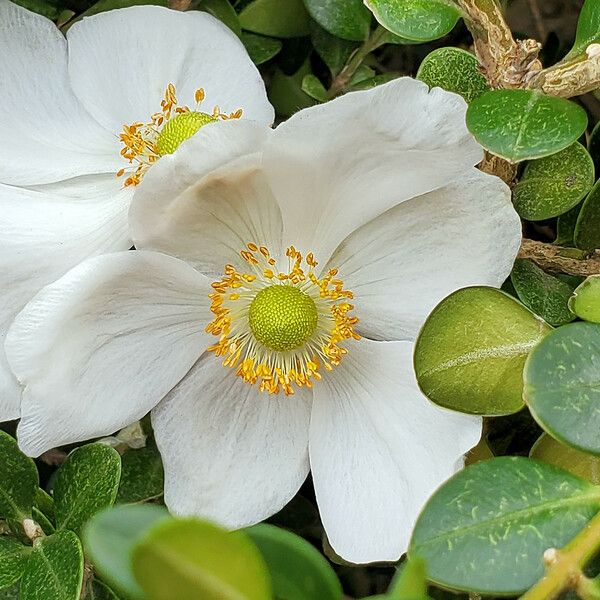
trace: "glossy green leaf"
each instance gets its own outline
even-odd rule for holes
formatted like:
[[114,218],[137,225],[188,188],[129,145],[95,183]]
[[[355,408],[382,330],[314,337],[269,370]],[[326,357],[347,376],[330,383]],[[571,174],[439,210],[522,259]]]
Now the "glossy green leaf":
[[56,516],[55,509],[54,501],[52,497],[46,492],[42,489],[38,488],[35,493],[34,502],[35,507],[46,516],[49,520],[54,521]]
[[124,596],[133,600],[145,600],[145,595],[135,579],[131,569],[133,548],[142,535],[160,520],[170,520],[167,510],[162,506],[147,504],[145,505],[127,505],[114,507],[104,510],[93,517],[84,528],[83,537],[86,553],[91,559],[96,569],[106,581],[117,593],[122,592]]
[[357,41],[364,41],[369,35],[371,19],[371,13],[364,5],[362,0],[304,0],[306,8],[313,19],[326,30],[333,35],[343,39]]
[[268,88],[268,96],[271,103],[274,107],[277,114],[283,117],[287,117],[302,109],[318,103],[301,89],[302,82],[305,76],[310,73],[310,66],[307,60],[297,72],[290,76],[286,75],[278,69],[275,72]]
[[597,408],[600,404],[600,325],[580,322],[567,325],[552,332],[534,349],[527,360],[524,375],[525,385],[524,392],[526,401],[533,416],[544,429],[554,437],[564,443],[584,451],[600,454],[600,412]]
[[32,517],[35,522],[40,526],[45,535],[49,535],[55,532],[56,528],[53,522],[48,519],[49,518],[35,506],[32,509]]
[[425,395],[438,405],[467,413],[493,415],[509,414],[522,409],[522,370],[527,355],[550,328],[547,324],[505,293],[493,288],[473,287],[457,291],[442,301],[430,314],[416,341],[414,361],[418,383]]
[[79,600],[80,596],[83,576],[84,558],[80,542],[76,534],[71,531],[60,531],[50,536],[38,539],[25,568],[20,585],[20,594],[21,600]]
[[458,21],[459,13],[457,8],[445,0],[365,0],[365,4],[373,13],[378,22],[384,27],[396,35],[411,40],[424,42],[442,37],[451,31]]
[[15,3],[33,12],[40,14],[49,19],[53,20],[57,19],[63,5],[62,3],[50,0],[15,0]]
[[265,0],[253,0],[239,13],[239,20],[243,29],[256,33],[275,37],[286,38],[303,36],[309,34],[309,28],[310,18],[302,0]]
[[37,468],[32,460],[24,455],[18,448],[16,440],[5,432],[0,430],[0,479],[0,518],[17,523],[30,516],[35,496],[39,483]]
[[533,312],[550,324],[556,326],[564,324],[573,320],[574,316],[568,308],[568,302],[574,289],[563,281],[546,273],[531,261],[524,259],[516,259],[511,276],[511,281],[521,301]]
[[69,29],[72,25],[86,17],[112,10],[127,8],[132,6],[145,5],[154,5],[166,7],[167,5],[167,0],[99,0],[88,9],[80,14],[75,18],[69,21],[66,26],[62,27],[63,32]]
[[57,527],[78,532],[88,519],[100,510],[113,504],[118,491],[121,469],[121,461],[118,452],[109,446],[97,443],[79,447],[71,453],[58,471],[54,487],[54,495]]
[[25,568],[26,563],[31,552],[31,548],[24,545],[20,542],[6,536],[0,536],[0,589],[8,588],[16,583],[21,577]]
[[469,103],[490,89],[485,78],[479,71],[477,58],[471,53],[456,47],[444,47],[435,50],[425,57],[420,66],[416,77],[431,87],[440,87],[448,91],[460,94]]
[[595,275],[589,277],[575,289],[573,295],[569,301],[569,307],[571,311],[581,319],[595,323],[600,323],[600,275]]
[[234,9],[228,0],[201,0],[198,6],[198,9],[207,12],[222,22],[237,35],[241,36],[241,28],[238,16]]
[[580,203],[557,218],[557,234],[555,242],[557,245],[570,247],[574,245],[574,239],[575,229],[579,213],[583,203]]
[[309,543],[300,537],[283,529],[278,528],[272,525],[260,524],[245,531],[262,554],[270,574],[275,597],[287,600],[311,600],[315,598],[322,600],[339,600],[343,597],[341,585],[335,573],[325,558]]
[[516,210],[522,218],[535,221],[547,219],[560,215],[568,211],[579,203],[592,187],[594,183],[594,164],[587,150],[580,143],[575,143],[560,152],[547,157],[529,162],[520,180],[513,189],[513,202]]
[[329,68],[333,77],[338,74],[347,62],[354,51],[359,45],[355,42],[341,39],[332,35],[316,23],[311,23],[311,38],[314,48]]
[[544,573],[543,552],[549,548],[560,548],[580,531],[600,508],[600,489],[582,479],[542,462],[520,457],[501,457],[473,465],[460,472],[443,485],[426,504],[415,526],[409,550],[409,556],[420,556],[426,561],[429,580],[444,587],[488,594],[517,595],[532,586]]
[[584,452],[563,444],[546,433],[544,433],[536,442],[532,448],[529,457],[554,465],[582,478],[587,480],[596,485],[600,485],[600,457]]
[[600,247],[600,179],[594,186],[589,194],[583,203],[577,219],[574,234],[574,243],[579,249],[592,250]]
[[597,43],[600,39],[600,2],[597,0],[585,0],[579,15],[575,40],[572,48],[568,54],[566,60],[585,54],[586,48],[592,43]]
[[121,474],[116,503],[133,503],[151,500],[158,498],[163,495],[164,481],[164,472],[161,457],[155,444],[150,442],[146,447],[125,452],[121,458]]
[[595,167],[597,173],[600,173],[600,121],[594,127],[590,135],[588,142],[588,151],[590,155],[593,160]]
[[256,65],[262,64],[274,57],[279,53],[282,47],[282,43],[280,40],[246,32],[242,32],[241,39],[251,59]]
[[115,592],[103,582],[96,578],[94,578],[91,584],[90,589],[90,593],[86,596],[86,600],[121,600]]
[[320,102],[324,102],[327,101],[328,97],[327,91],[319,79],[313,74],[310,73],[305,75],[302,81],[301,89],[312,98]]
[[548,96],[536,91],[522,90],[494,90],[483,94],[470,104],[467,113],[467,126],[479,143],[490,152],[513,162],[544,157],[559,152],[577,140],[585,130],[587,125],[587,115],[584,109],[574,103],[559,97]]
[[386,596],[391,600],[427,600],[426,564],[419,556],[405,561],[399,568],[397,573],[391,583]]
[[204,600],[268,600],[272,598],[268,571],[259,551],[242,531],[229,532],[210,523],[196,519],[174,519],[160,522],[151,527],[133,549],[133,569],[136,579],[150,600],[196,600],[200,597]]

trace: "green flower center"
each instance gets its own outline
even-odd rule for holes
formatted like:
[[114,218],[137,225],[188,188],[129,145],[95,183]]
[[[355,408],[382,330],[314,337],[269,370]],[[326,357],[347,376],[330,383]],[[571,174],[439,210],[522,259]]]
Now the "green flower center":
[[160,156],[174,153],[181,143],[194,135],[200,128],[209,123],[217,121],[217,119],[211,115],[201,112],[184,112],[167,121],[156,140],[156,147]]
[[249,326],[255,338],[267,348],[278,351],[287,351],[295,349],[301,346],[309,339],[316,329],[318,316],[315,303],[311,297],[294,286],[288,285],[272,285],[261,290],[252,301],[249,308]]

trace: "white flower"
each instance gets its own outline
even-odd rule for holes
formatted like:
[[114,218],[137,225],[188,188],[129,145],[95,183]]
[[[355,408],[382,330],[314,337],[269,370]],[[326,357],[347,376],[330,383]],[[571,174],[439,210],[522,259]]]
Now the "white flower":
[[152,410],[154,429],[166,470],[165,501],[175,513],[204,515],[234,528],[267,518],[292,499],[311,468],[324,527],[335,552],[355,563],[397,559],[405,549],[417,512],[434,489],[458,468],[463,454],[480,439],[481,419],[441,410],[428,402],[417,389],[412,368],[412,341],[433,305],[453,290],[471,284],[499,285],[509,272],[520,242],[520,227],[506,184],[473,168],[483,153],[464,128],[465,103],[459,96],[404,78],[369,91],[348,94],[332,102],[302,111],[273,131],[247,121],[225,123],[189,140],[176,155],[160,160],[138,188],[129,216],[138,251],[107,255],[86,261],[40,292],[15,321],[6,343],[10,363],[25,388],[18,436],[22,450],[34,456],[54,446],[110,433]]
[[[180,13],[151,5],[108,12],[84,19],[70,28],[66,39],[52,22],[5,0],[0,0],[0,80],[3,94],[0,125],[0,421],[19,416],[20,389],[8,367],[2,346],[7,328],[16,314],[36,292],[85,258],[105,252],[129,249],[132,244],[127,224],[127,212],[134,189],[132,185],[157,155],[151,151],[170,111],[175,118],[174,85],[181,103],[193,107],[203,94],[194,90],[203,87],[206,97],[202,103],[211,115],[215,104],[229,113],[242,109],[244,117],[270,124],[274,116],[260,76],[237,37],[209,14],[198,12]],[[161,137],[172,143],[191,133],[190,124]],[[124,124],[147,123],[159,109],[153,129],[142,125],[124,130]],[[141,133],[148,137],[140,149]],[[122,178],[116,175],[125,168]]]

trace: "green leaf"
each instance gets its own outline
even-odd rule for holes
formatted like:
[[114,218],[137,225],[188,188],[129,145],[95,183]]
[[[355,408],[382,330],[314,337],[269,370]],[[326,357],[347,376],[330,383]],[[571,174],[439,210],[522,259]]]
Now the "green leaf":
[[36,492],[39,485],[39,481],[37,469],[33,461],[27,457],[19,450],[16,440],[5,432],[0,430],[0,472],[0,517],[10,522],[19,523],[24,519],[30,517]]
[[327,91],[319,79],[313,74],[310,73],[305,75],[302,81],[301,89],[312,98],[320,102],[325,102],[328,98]]
[[594,275],[589,277],[574,290],[573,295],[570,299],[568,304],[571,311],[581,319],[595,323],[600,323],[600,275]]
[[56,529],[53,523],[47,518],[45,514],[41,512],[35,505],[32,509],[32,517],[35,522],[40,526],[45,535],[49,535],[55,532]]
[[121,476],[116,503],[133,503],[151,500],[158,498],[163,495],[164,481],[164,472],[161,457],[155,444],[150,442],[146,447],[136,450],[130,450],[124,453],[121,459]]
[[79,539],[76,534],[71,531],[60,531],[50,536],[38,539],[23,574],[20,588],[21,600],[79,600],[82,586],[84,559],[83,553]]
[[201,0],[201,1],[197,8],[210,14],[226,25],[230,29],[239,37],[241,34],[241,28],[238,16],[234,9],[228,0]]
[[9,588],[0,589],[0,600],[21,600],[20,593],[20,587],[18,583],[13,586]]
[[399,568],[391,583],[387,593],[388,598],[396,600],[427,600],[426,564],[420,557],[415,557],[404,562]]
[[479,71],[477,58],[469,52],[456,47],[445,47],[434,50],[424,58],[418,70],[416,78],[424,82],[431,87],[440,87],[448,91],[460,94],[469,103],[490,89],[485,78]]
[[562,246],[574,246],[574,234],[577,221],[582,204],[580,203],[557,218],[557,234],[555,244]]
[[528,353],[550,329],[548,325],[508,295],[498,289],[483,287],[473,287],[459,290],[442,301],[431,313],[417,338],[414,356],[415,369],[419,386],[426,396],[439,405],[463,412],[474,414],[497,415],[515,413],[523,407],[522,392],[522,370]]
[[309,543],[300,537],[272,525],[260,524],[245,531],[260,551],[265,561],[270,574],[275,597],[287,600],[311,600],[317,598],[321,600],[339,600],[343,597],[341,585],[335,573],[325,558]]
[[574,235],[574,240],[575,246],[582,249],[589,250],[600,248],[600,179],[594,186],[583,203],[577,219]]
[[113,504],[117,494],[121,470],[121,461],[118,452],[107,445],[95,443],[79,447],[70,454],[57,473],[54,489],[57,527],[78,532],[88,519],[100,510]]
[[578,204],[589,191],[594,183],[594,164],[587,150],[580,143],[575,143],[563,150],[550,156],[529,162],[519,182],[513,189],[513,202],[516,210],[522,218],[534,221],[548,219],[563,214]]
[[479,143],[490,152],[513,162],[544,157],[559,152],[577,140],[585,130],[587,125],[587,113],[580,106],[562,98],[545,95],[537,91],[512,89],[510,90],[495,90],[484,93],[470,104],[467,113],[467,126]]
[[409,556],[420,556],[427,562],[429,581],[444,587],[488,594],[517,595],[532,586],[544,573],[542,554],[549,548],[560,548],[577,534],[600,508],[600,490],[584,480],[547,464],[521,457],[501,457],[473,465],[460,472],[443,485],[426,504],[415,526],[409,550]]
[[530,457],[554,465],[582,478],[587,480],[596,485],[600,484],[600,457],[584,452],[563,444],[556,440],[546,433],[543,433],[533,446],[530,453]]
[[585,53],[588,46],[592,43],[600,41],[600,2],[597,0],[585,0],[578,19],[577,29],[573,47],[565,58],[565,60],[569,60]]
[[458,21],[459,13],[457,8],[445,0],[365,0],[365,4],[373,13],[377,21],[384,27],[396,35],[414,41],[430,41],[444,36],[452,30]]
[[302,0],[265,0],[255,0],[243,8],[239,15],[239,20],[243,29],[256,33],[274,37],[285,38],[297,37],[308,35],[310,19]]
[[373,77],[362,79],[355,83],[349,86],[352,91],[370,89],[378,86],[397,78],[397,75],[393,73],[382,73]]
[[310,73],[310,65],[307,60],[297,72],[290,76],[284,74],[281,70],[277,69],[275,72],[268,88],[268,96],[271,103],[274,107],[277,114],[283,117],[288,117],[301,109],[318,103],[301,89],[302,82],[305,76]]
[[578,449],[600,455],[600,412],[598,408],[600,401],[600,325],[591,323],[580,322],[567,325],[552,332],[533,350],[526,363],[524,374],[525,386],[524,391],[526,401],[534,418],[551,435],[562,442]]
[[600,172],[600,121],[594,127],[590,135],[588,143],[588,151],[590,155],[594,162],[596,172]]
[[516,259],[511,276],[511,281],[521,301],[532,311],[544,319],[547,323],[556,326],[570,322],[575,318],[568,307],[568,302],[574,289],[568,284],[546,273],[529,260],[523,259]]
[[145,505],[127,505],[114,507],[104,510],[93,517],[84,528],[83,537],[86,553],[91,559],[96,569],[111,587],[117,592],[121,592],[128,598],[135,600],[145,600],[145,595],[135,579],[131,569],[133,548],[142,535],[160,520],[170,520],[167,510],[162,506],[147,504]]
[[213,524],[196,519],[180,519],[159,522],[146,533],[133,550],[133,569],[136,579],[150,600],[195,600],[199,598],[203,600],[267,600],[272,599],[268,572],[260,553],[244,532],[239,531],[229,532]]
[[145,5],[154,5],[166,7],[167,5],[167,0],[99,0],[88,9],[67,23],[61,30],[65,32],[75,23],[86,17],[112,10],[127,8],[132,6]]
[[8,588],[16,583],[21,577],[25,568],[26,563],[32,549],[24,545],[20,542],[6,536],[0,536],[0,589]]
[[16,0],[15,3],[26,9],[39,14],[51,20],[56,20],[61,10],[62,4],[51,0]]
[[56,516],[55,509],[54,501],[52,497],[46,492],[42,488],[37,488],[35,492],[34,503],[35,507],[47,517],[50,521],[54,521]]
[[328,32],[337,37],[348,40],[357,41],[365,41],[370,32],[371,14],[364,5],[362,0],[304,0],[305,5],[311,17]]
[[332,35],[313,21],[311,24],[311,38],[314,48],[329,68],[333,77],[337,75],[347,62],[354,51],[358,47],[357,43],[341,39]]
[[111,589],[103,582],[96,578],[94,578],[91,584],[91,588],[86,600],[120,600],[116,593]]
[[246,32],[242,32],[241,39],[251,59],[256,65],[260,65],[274,57],[279,53],[282,47],[282,43],[280,40]]

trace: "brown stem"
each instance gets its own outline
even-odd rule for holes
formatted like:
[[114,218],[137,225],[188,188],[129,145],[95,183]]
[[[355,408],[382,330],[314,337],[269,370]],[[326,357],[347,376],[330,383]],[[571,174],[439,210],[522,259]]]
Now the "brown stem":
[[560,63],[537,73],[530,81],[528,87],[539,89],[550,95],[565,97],[570,97],[584,94],[600,87],[600,54],[594,54],[593,46],[599,45],[591,45],[588,49],[589,53],[571,61]]
[[168,0],[168,7],[175,10],[181,11],[185,11],[189,9],[192,3],[192,0]]
[[581,252],[574,249],[561,247],[551,244],[529,239],[523,239],[520,251],[518,257],[529,259],[542,269],[547,272],[568,274],[583,277],[600,274],[600,255],[597,251],[589,256],[582,258],[572,257],[576,254]]

